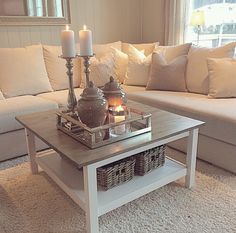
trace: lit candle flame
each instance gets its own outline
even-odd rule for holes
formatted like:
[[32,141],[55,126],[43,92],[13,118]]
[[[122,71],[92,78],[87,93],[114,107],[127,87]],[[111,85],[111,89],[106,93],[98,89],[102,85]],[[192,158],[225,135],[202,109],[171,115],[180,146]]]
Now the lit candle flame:
[[69,25],[66,25],[66,31],[70,30],[69,29]]
[[119,112],[124,111],[124,108],[120,105],[121,106],[117,106],[115,109],[115,111]]
[[83,30],[87,30],[87,26],[85,25],[83,25]]

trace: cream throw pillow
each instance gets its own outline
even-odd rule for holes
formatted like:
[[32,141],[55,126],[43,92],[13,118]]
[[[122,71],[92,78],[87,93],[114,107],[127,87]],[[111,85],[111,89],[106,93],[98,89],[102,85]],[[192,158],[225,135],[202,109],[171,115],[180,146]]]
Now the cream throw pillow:
[[209,91],[208,95],[211,97],[218,98],[236,97],[236,60],[231,58],[213,59],[208,58],[207,61],[208,68],[209,72]]
[[136,44],[122,43],[122,51],[127,54],[129,53],[129,45],[131,45],[137,49],[137,50],[141,51],[143,50],[145,55],[147,56],[150,55],[159,44],[159,42],[155,42],[153,43],[148,43],[140,44]]
[[118,79],[120,83],[123,83],[125,79],[127,71],[129,58],[128,59],[128,55],[117,49],[113,47],[111,47],[111,52],[112,52],[114,56],[115,68],[114,73],[115,71],[115,75]]
[[171,62],[172,60],[180,56],[187,55],[191,46],[191,43],[187,43],[185,44],[178,45],[172,46],[159,46],[155,48],[155,52],[163,54],[165,59],[167,63]]
[[[115,62],[114,55],[111,53],[109,53],[105,55],[107,56],[102,57],[99,59],[95,57],[91,58],[90,63],[91,61],[90,68],[90,81],[93,81],[95,85],[95,86],[100,87],[104,86],[105,83],[109,82],[110,78],[110,76],[112,76],[116,79],[117,78],[114,71],[115,69]],[[84,72],[83,73],[82,84],[82,88],[85,88],[86,86],[86,78]]]
[[[67,60],[57,57],[62,54],[61,50],[61,46],[48,46],[44,45],[43,48],[44,57],[47,73],[53,90],[60,90],[67,89],[69,85],[68,78],[67,73],[66,75],[67,69],[65,65]],[[75,58],[77,59],[73,59],[73,81],[74,87],[78,87],[81,83],[81,79],[80,75],[81,73],[80,69],[81,69],[80,65],[79,58]]]
[[153,53],[152,57],[152,61],[149,80],[146,89],[149,90],[156,90],[177,91],[186,91],[185,73],[187,61],[187,56],[180,56],[176,58],[169,63],[167,63],[167,62],[162,54],[157,53]]
[[0,51],[1,56],[0,57],[0,88],[4,94],[5,97],[12,97],[22,95],[32,95],[41,93],[46,92],[51,92],[52,88],[49,81],[46,70],[43,57],[43,50],[41,45],[36,45],[32,46],[29,46],[25,48],[1,48]]
[[207,58],[224,58],[222,57],[232,58],[234,54],[234,51],[236,43],[234,42],[221,47],[215,48],[210,48],[194,47],[193,45],[189,52],[188,57],[188,63],[186,73],[186,77],[187,87],[188,91],[196,93],[207,94],[208,94],[209,88],[208,68],[207,67]]
[[127,74],[124,83],[127,85],[146,86],[149,76],[149,72],[151,63],[151,59],[152,55],[151,54],[147,56],[144,53],[144,51],[140,51],[133,46],[131,45],[129,45],[129,52],[128,50],[129,61],[128,65]]
[[4,97],[1,91],[0,92],[0,100],[3,100],[4,98]]

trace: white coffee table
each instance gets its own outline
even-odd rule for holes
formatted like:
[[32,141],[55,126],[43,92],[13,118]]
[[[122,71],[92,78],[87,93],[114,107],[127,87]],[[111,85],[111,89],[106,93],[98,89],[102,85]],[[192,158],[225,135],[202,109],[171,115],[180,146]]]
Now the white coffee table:
[[[26,130],[28,149],[31,165],[31,170],[33,174],[38,174],[38,165],[86,212],[86,224],[88,233],[99,233],[98,217],[133,200],[180,178],[185,177],[186,181],[186,187],[191,188],[194,184],[198,135],[198,128],[203,122],[163,111],[139,103],[131,102],[129,104],[133,107],[152,113],[152,132],[143,134],[132,138],[92,150],[83,145],[60,131],[56,127],[56,115],[54,111],[33,114],[17,117],[18,121],[23,124]],[[97,181],[96,170],[97,168],[152,148],[180,139],[188,136],[187,154],[186,165],[167,157],[164,166],[149,173],[144,176],[136,176],[130,181],[107,191],[97,190]],[[35,146],[35,137],[39,138],[47,144],[51,149],[45,152],[36,153]]]

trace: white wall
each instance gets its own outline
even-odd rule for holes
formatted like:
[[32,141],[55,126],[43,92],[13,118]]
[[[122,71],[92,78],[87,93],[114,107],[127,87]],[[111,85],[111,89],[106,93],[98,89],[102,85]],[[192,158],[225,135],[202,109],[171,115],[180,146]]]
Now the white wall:
[[150,42],[159,41],[163,46],[164,38],[164,1],[166,0],[142,0],[141,7],[143,9],[142,24],[142,41],[145,42]]
[[[78,28],[80,28],[84,22],[93,30],[94,34],[94,39],[96,43],[101,43],[114,41],[119,40],[133,42],[139,42],[141,39],[141,21],[140,6],[141,0],[81,0],[77,0],[75,9],[78,9],[78,19],[72,19]],[[73,14],[76,15],[76,13]]]
[[[83,24],[87,24],[93,31],[95,43],[103,43],[120,40],[130,42],[139,43],[142,39],[142,32],[141,28],[142,24],[142,10],[141,5],[143,0],[70,0],[72,23],[71,28],[75,31],[77,40],[78,30],[81,28]],[[63,27],[59,26],[0,26],[0,47],[21,47],[27,45],[39,43],[48,44],[60,44],[60,32]]]

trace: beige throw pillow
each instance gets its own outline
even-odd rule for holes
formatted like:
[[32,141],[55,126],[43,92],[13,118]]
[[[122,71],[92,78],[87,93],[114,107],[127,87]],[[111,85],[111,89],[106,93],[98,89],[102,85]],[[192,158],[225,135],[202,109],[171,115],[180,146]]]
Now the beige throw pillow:
[[159,46],[155,48],[155,52],[157,52],[163,54],[167,63],[171,62],[174,59],[180,56],[187,55],[191,46],[191,43],[187,43],[185,44],[178,45],[172,46]]
[[188,57],[188,61],[186,73],[186,79],[187,87],[188,91],[196,93],[207,94],[208,94],[209,88],[208,68],[207,67],[207,58],[224,58],[222,57],[232,58],[234,54],[234,51],[236,43],[234,42],[221,47],[215,48],[205,48],[192,46],[189,52]]
[[1,48],[0,51],[1,56],[0,57],[0,88],[4,94],[5,97],[12,97],[22,95],[32,95],[41,93],[46,92],[51,92],[52,90],[47,74],[43,57],[43,50],[41,45],[35,45],[33,46],[29,46],[25,48]]
[[187,56],[179,56],[169,63],[167,63],[167,62],[162,54],[154,53],[153,53],[152,57],[152,61],[150,74],[149,81],[148,81],[146,89],[149,90],[156,90],[177,91],[186,91],[185,73],[187,61]]
[[133,46],[131,45],[129,45],[129,52],[128,50],[129,61],[128,65],[127,74],[124,82],[126,85],[145,86],[147,85],[147,81],[148,81],[150,67],[151,63],[151,59],[152,55],[151,54],[147,56],[144,53],[144,51],[140,51]]
[[[62,54],[61,50],[61,46],[48,46],[44,45],[43,48],[44,57],[47,73],[53,90],[60,90],[67,89],[69,84],[68,80],[68,76],[66,75],[67,69],[65,65],[67,60],[57,57]],[[81,70],[79,58],[75,58],[77,59],[73,59],[73,81],[74,87],[78,87],[81,83],[81,79],[80,75],[81,73],[80,68]]]
[[208,95],[211,97],[218,98],[236,97],[236,60],[231,58],[213,59],[208,58],[207,61],[208,68],[209,72],[209,91]]
[[[109,82],[110,78],[110,76],[113,76],[116,80],[117,78],[114,71],[115,71],[115,62],[114,55],[111,53],[109,53],[99,59],[95,57],[91,58],[90,63],[91,61],[90,68],[90,81],[93,81],[95,85],[95,86],[100,87],[104,86],[105,83]],[[86,78],[84,72],[82,75],[82,85],[81,83],[82,88],[86,87]]]

